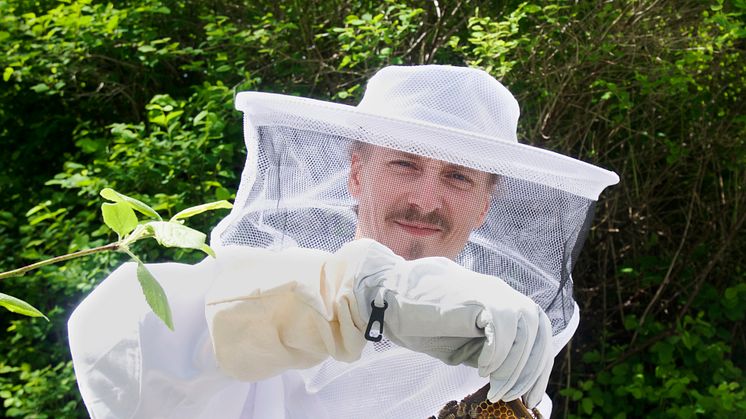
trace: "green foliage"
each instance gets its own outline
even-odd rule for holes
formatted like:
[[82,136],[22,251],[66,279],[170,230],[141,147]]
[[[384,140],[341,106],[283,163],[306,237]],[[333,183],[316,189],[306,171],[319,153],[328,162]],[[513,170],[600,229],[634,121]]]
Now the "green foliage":
[[[514,51],[518,48],[526,49],[531,47],[532,41],[530,34],[522,24],[528,15],[542,11],[541,7],[533,4],[521,3],[512,11],[504,17],[481,16],[477,8],[475,15],[469,19],[468,25],[469,35],[466,46],[460,45],[460,38],[456,36],[452,37],[449,42],[450,47],[455,49],[466,56],[468,65],[482,68],[499,79],[505,77],[517,63]],[[555,7],[546,7],[544,11],[548,17],[558,11]]]
[[[321,34],[316,36],[335,35],[341,46],[341,60],[338,65],[337,69],[353,68],[368,62],[371,58],[375,57],[379,60],[391,56],[393,46],[398,46],[401,39],[415,32],[418,26],[417,17],[424,11],[420,8],[411,8],[389,0],[386,9],[376,14],[366,13],[361,16],[351,15],[346,16],[344,20],[344,27],[334,27],[326,34]],[[401,64],[395,61],[391,64]]]
[[[240,117],[232,110],[232,90],[220,82],[204,82],[201,73],[172,71],[191,60],[183,58],[184,50],[155,42],[166,37],[188,39],[181,17],[192,12],[175,6],[171,13],[158,12],[156,1],[115,7],[81,2],[55,3],[50,10],[33,10],[37,18],[47,19],[48,35],[35,35],[22,27],[27,17],[5,11],[20,6],[12,2],[0,2],[1,18],[16,23],[1,26],[10,36],[19,47],[0,60],[16,60],[33,49],[47,51],[40,59],[26,58],[27,65],[4,82],[8,88],[0,89],[0,111],[2,142],[11,152],[1,154],[0,193],[9,198],[3,206],[0,221],[0,270],[6,270],[61,254],[103,245],[112,241],[107,228],[102,226],[97,191],[107,187],[144,192],[137,199],[155,204],[154,209],[170,217],[187,203],[232,199],[243,159]],[[55,369],[50,366],[68,363],[65,320],[76,303],[111,270],[126,259],[114,254],[99,254],[2,282],[2,290],[32,303],[53,320],[46,326],[0,314],[7,329],[0,339],[3,366],[26,369],[39,377],[30,383],[20,369],[8,372],[0,383],[0,394],[5,401],[5,417],[22,417],[47,414],[51,417],[85,417],[85,411],[80,401],[70,366]],[[54,27],[67,25],[60,16],[72,12],[65,7],[81,7],[81,13],[94,16],[92,25],[81,27],[78,35]],[[105,13],[119,14],[116,33],[107,35],[95,32]],[[137,243],[134,250],[143,260],[157,260],[165,255],[157,246]],[[195,216],[190,225],[207,232],[221,215],[204,213]],[[200,258],[193,251],[169,251],[168,257],[192,263]],[[160,49],[133,54],[133,50],[153,44]],[[30,88],[43,82],[52,88],[41,93]],[[54,60],[62,61],[53,74]],[[158,95],[160,88],[171,95]],[[55,87],[60,79],[66,83]]]
[[71,361],[35,368],[25,363],[19,366],[10,366],[0,361],[0,396],[3,400],[3,406],[7,417],[47,418],[74,417],[81,417],[79,406],[80,401],[76,394],[77,390]]
[[[5,199],[0,212],[0,271],[66,253],[102,245],[134,232],[131,215],[174,223],[191,214],[190,225],[207,232],[223,214],[178,211],[188,203],[233,200],[245,156],[240,115],[231,108],[234,92],[249,89],[355,102],[367,77],[387,64],[466,63],[487,69],[516,93],[522,110],[520,138],[617,171],[623,180],[602,197],[596,220],[573,277],[583,319],[571,350],[559,358],[550,388],[559,417],[739,417],[744,410],[744,268],[746,250],[742,236],[746,199],[745,37],[746,5],[742,0],[603,2],[507,2],[313,1],[309,2],[144,0],[108,3],[89,0],[37,1],[0,0],[0,40],[5,50],[0,59],[0,136],[5,152],[0,154],[0,193]],[[0,315],[7,332],[0,334],[0,394],[7,417],[84,417],[66,349],[65,320],[78,301],[127,256],[103,253],[2,282],[3,291],[28,301],[48,315],[50,320],[22,318],[3,310]],[[133,214],[116,216],[119,236],[101,224],[98,191],[107,188],[140,193],[134,202],[105,191],[104,197],[114,203],[128,202]],[[199,254],[188,249],[162,249],[153,241],[137,241],[131,250],[146,262],[170,258],[193,263]]]
[[[132,253],[129,249],[136,241],[152,237],[162,246],[179,248],[200,250],[211,256],[216,256],[213,251],[206,243],[207,236],[203,233],[183,225],[183,219],[214,209],[228,209],[233,207],[227,200],[204,204],[182,210],[167,222],[162,221],[161,216],[151,207],[140,201],[117,192],[110,188],[105,188],[100,193],[102,197],[115,201],[114,203],[105,203],[101,206],[104,222],[107,226],[117,233],[116,249],[130,255],[137,264],[137,277],[147,302],[153,311],[164,323],[170,330],[174,329],[171,311],[166,294],[156,279],[139,258]],[[135,210],[155,219],[154,221],[140,222],[135,214]]]
[[577,387],[562,390],[562,394],[578,403],[575,412],[569,412],[571,417],[670,417],[683,418],[703,416],[708,417],[737,417],[746,410],[746,391],[743,387],[744,371],[733,363],[733,325],[720,315],[724,309],[735,320],[743,320],[743,310],[731,308],[746,303],[746,283],[741,283],[720,294],[711,287],[704,291],[702,303],[709,308],[693,316],[687,315],[673,327],[657,322],[650,322],[638,328],[639,324],[633,315],[628,323],[629,329],[635,330],[650,341],[644,351],[630,354],[628,345],[611,346],[604,354],[597,350],[586,352],[581,361],[597,371],[592,378],[580,380]]
[[[101,209],[105,225],[115,232],[118,236],[115,242],[103,246],[62,255],[6,272],[0,272],[0,279],[21,275],[36,269],[53,264],[106,251],[118,251],[130,255],[137,264],[137,276],[146,299],[154,313],[172,330],[174,329],[170,307],[163,289],[139,258],[130,251],[130,247],[137,241],[152,237],[162,246],[200,250],[213,257],[216,255],[206,243],[207,235],[182,224],[184,219],[210,210],[232,208],[232,204],[226,201],[221,201],[199,205],[181,211],[167,222],[163,222],[161,216],[152,208],[141,201],[122,194],[110,188],[105,188],[100,192],[100,196],[116,202],[102,204]],[[33,317],[44,317],[42,313],[24,301],[4,294],[0,294],[0,304],[13,312]],[[140,223],[134,211],[136,210],[156,220]]]
[[[60,154],[74,150],[71,134],[80,121],[101,121],[114,116],[137,117],[148,89],[157,86],[173,85],[168,78],[178,81],[159,58],[166,53],[176,54],[178,44],[169,41],[168,31],[153,24],[159,19],[171,13],[160,1],[143,1],[136,7],[120,8],[87,0],[53,3],[39,3],[40,10],[28,10],[25,2],[2,0],[0,5],[5,52],[0,58],[4,88],[0,90],[3,109],[0,113],[0,124],[5,143],[13,151],[0,157],[2,166],[8,168],[14,182],[0,182],[0,191],[5,195],[17,193],[55,173],[54,163]],[[29,165],[15,165],[10,163],[22,157]]]

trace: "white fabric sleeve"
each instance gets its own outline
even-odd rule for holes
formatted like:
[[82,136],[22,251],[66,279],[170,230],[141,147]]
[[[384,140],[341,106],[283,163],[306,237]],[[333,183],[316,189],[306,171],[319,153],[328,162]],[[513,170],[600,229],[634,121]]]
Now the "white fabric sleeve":
[[239,383],[222,374],[216,366],[204,317],[204,295],[214,276],[214,261],[209,258],[195,266],[172,263],[147,265],[164,289],[172,309],[175,331],[170,330],[154,315],[145,301],[136,276],[135,264],[127,263],[118,268],[95,289],[74,311],[68,322],[69,342],[78,385],[91,418],[184,418],[239,417],[252,383]]
[[335,254],[313,249],[293,248],[277,251],[240,247],[228,247],[219,250],[217,259],[218,271],[215,283],[207,293],[205,312],[218,364],[225,373],[240,380],[255,381],[276,375],[287,369],[300,369],[312,367],[331,356],[337,360],[349,362],[359,359],[366,340],[362,337],[366,322],[360,319],[351,286],[360,264],[365,258],[367,245],[351,241]]

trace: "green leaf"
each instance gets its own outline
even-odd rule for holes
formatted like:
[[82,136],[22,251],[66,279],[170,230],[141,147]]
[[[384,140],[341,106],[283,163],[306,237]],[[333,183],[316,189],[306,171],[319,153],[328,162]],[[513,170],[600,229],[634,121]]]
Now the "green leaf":
[[631,314],[624,317],[624,326],[626,330],[634,330],[639,326],[639,322],[636,316]]
[[208,211],[219,209],[230,209],[234,206],[230,202],[223,200],[191,207],[181,211],[173,216],[170,221],[188,218],[201,213]]
[[12,75],[14,71],[15,70],[11,67],[7,67],[4,69],[3,76],[3,81],[8,81]]
[[49,200],[35,206],[26,212],[24,216],[29,217],[39,211],[46,208],[53,203]]
[[172,315],[165,291],[163,289],[152,274],[143,263],[138,262],[137,271],[137,277],[147,302],[153,311],[164,323],[170,330],[174,330]]
[[0,305],[12,312],[32,317],[44,317],[48,321],[49,319],[42,313],[37,309],[32,306],[26,302],[15,297],[2,293],[0,293]]
[[105,224],[119,235],[120,238],[124,237],[137,227],[138,223],[137,217],[131,207],[126,202],[117,202],[115,203],[106,203],[102,204],[101,208]]
[[177,222],[172,222],[154,221],[146,224],[146,226],[153,234],[158,243],[166,247],[190,248],[191,249],[203,250],[207,236],[203,233],[191,228],[185,226]]
[[208,114],[208,112],[204,110],[194,117],[193,122],[194,126],[198,125],[201,120],[205,118]]
[[37,93],[41,93],[45,92],[49,90],[49,88],[46,84],[42,83],[40,83],[31,87],[32,90]]
[[160,216],[153,208],[138,200],[120,193],[110,188],[105,188],[100,191],[100,195],[104,198],[114,202],[124,202],[134,209],[143,214],[158,220],[163,220]]
[[338,69],[342,69],[350,64],[351,60],[351,58],[349,55],[345,55],[342,60],[338,67]]
[[206,244],[202,244],[204,245],[199,249],[201,250],[208,255],[214,258],[216,257],[216,255],[212,248]]

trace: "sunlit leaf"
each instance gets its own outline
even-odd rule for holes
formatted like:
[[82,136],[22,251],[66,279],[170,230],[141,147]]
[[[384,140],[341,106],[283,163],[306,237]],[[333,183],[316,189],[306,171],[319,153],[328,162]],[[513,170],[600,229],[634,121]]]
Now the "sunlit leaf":
[[42,203],[35,206],[26,212],[24,216],[29,217],[39,211],[46,208],[53,203],[49,200],[47,200]]
[[2,293],[0,293],[0,306],[4,307],[8,310],[12,312],[32,317],[43,317],[48,320],[46,316],[37,309],[32,306],[26,302],[15,297]]
[[207,236],[203,233],[196,230],[175,222],[154,221],[146,224],[146,227],[151,230],[158,243],[166,247],[190,248],[191,249],[203,250],[203,245],[205,244]]
[[219,209],[230,209],[234,206],[230,202],[224,200],[218,201],[204,204],[188,208],[179,212],[172,217],[171,221],[188,218],[201,213],[208,211]]
[[49,86],[43,83],[39,83],[31,87],[31,91],[32,90],[37,93],[41,93],[45,92],[49,90]]
[[146,300],[152,310],[164,323],[169,329],[174,330],[172,315],[168,301],[165,292],[153,275],[143,264],[138,262],[137,271],[137,277]]
[[208,114],[208,112],[204,110],[194,117],[193,122],[194,126],[198,125],[201,120],[205,118]]
[[100,195],[104,198],[114,202],[124,202],[130,205],[135,210],[147,216],[160,220],[162,219],[158,213],[152,208],[143,202],[120,193],[110,188],[105,188],[100,191]]
[[137,227],[138,223],[137,217],[132,209],[127,203],[121,202],[114,203],[106,203],[102,204],[101,208],[105,224],[119,235],[120,238],[125,236]]

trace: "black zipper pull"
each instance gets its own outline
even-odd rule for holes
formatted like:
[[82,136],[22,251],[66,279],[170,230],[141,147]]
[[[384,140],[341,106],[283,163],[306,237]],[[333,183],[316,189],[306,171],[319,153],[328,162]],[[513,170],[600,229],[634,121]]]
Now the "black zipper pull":
[[[384,305],[381,307],[375,305],[375,299],[371,303],[372,309],[365,334],[365,339],[374,342],[378,342],[382,340],[383,334],[384,312],[388,308],[388,304],[385,300],[383,301]],[[378,332],[376,336],[372,336],[371,332],[374,322],[378,322]]]

